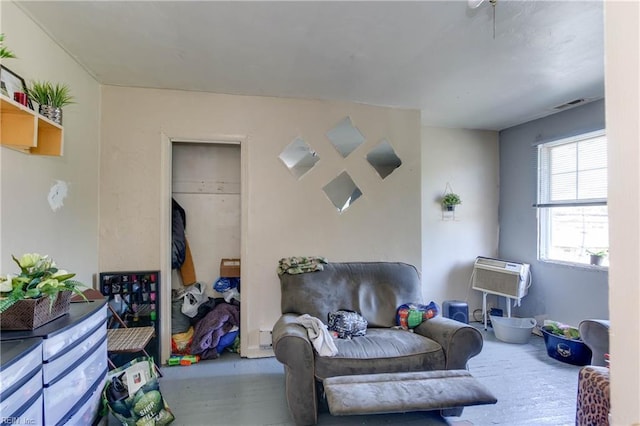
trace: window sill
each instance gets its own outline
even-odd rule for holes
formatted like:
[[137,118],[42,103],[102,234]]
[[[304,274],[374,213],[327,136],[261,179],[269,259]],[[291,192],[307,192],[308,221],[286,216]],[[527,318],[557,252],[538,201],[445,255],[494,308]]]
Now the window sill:
[[565,261],[546,259],[538,259],[539,262],[555,265],[563,266],[575,269],[581,269],[591,271],[595,271],[608,272],[609,267],[604,265],[594,265],[579,263]]

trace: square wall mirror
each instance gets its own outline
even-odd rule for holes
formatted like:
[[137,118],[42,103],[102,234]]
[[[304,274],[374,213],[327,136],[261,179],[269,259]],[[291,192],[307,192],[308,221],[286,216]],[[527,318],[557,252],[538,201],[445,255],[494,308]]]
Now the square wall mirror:
[[346,117],[332,129],[328,131],[326,135],[337,150],[345,158],[366,140],[365,139],[361,132],[353,125],[349,117]]
[[326,185],[322,189],[339,212],[343,212],[353,204],[362,194],[360,190],[346,171],[343,172]]
[[280,159],[291,173],[297,179],[299,179],[313,168],[320,158],[317,154],[302,138],[298,137],[291,142],[279,155]]
[[391,145],[385,138],[380,143],[367,154],[366,158],[369,163],[376,171],[381,178],[384,179],[399,167],[403,163],[396,154]]

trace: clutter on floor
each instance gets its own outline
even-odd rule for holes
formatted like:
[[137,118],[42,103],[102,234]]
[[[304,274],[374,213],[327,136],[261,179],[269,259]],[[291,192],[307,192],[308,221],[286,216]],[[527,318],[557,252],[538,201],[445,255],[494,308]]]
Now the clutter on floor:
[[160,391],[157,372],[154,367],[153,359],[149,357],[143,357],[135,359],[120,367],[109,371],[107,375],[107,381],[103,393],[103,406],[117,419],[123,424],[148,424],[156,426],[162,426],[170,424],[175,418]]
[[197,281],[191,251],[186,236],[186,212],[173,198],[172,203],[172,269],[177,270],[182,280],[182,287],[172,289],[171,346],[171,357],[167,364],[186,366],[196,363],[201,359],[215,359],[225,350],[239,352],[240,344],[239,332],[240,322],[240,278],[241,262],[239,258],[221,258],[220,263],[220,277],[212,284],[212,288],[219,297],[210,297],[208,290],[212,289]]
[[[239,352],[240,344],[239,330],[240,324],[240,259],[222,259],[220,265],[221,276],[211,285],[220,297],[208,297],[203,284],[197,282],[189,286],[172,290],[172,358],[169,365],[190,365],[202,359],[215,359],[224,351]],[[185,356],[198,356],[196,361],[192,358],[185,358]]]

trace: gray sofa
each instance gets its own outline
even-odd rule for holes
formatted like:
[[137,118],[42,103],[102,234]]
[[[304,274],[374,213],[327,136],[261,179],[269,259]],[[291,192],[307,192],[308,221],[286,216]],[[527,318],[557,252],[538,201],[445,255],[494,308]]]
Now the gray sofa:
[[610,321],[608,320],[594,319],[586,319],[581,321],[578,328],[582,340],[585,344],[592,352],[591,365],[600,366],[607,366],[607,362],[605,360],[605,354],[609,354],[609,337]]
[[[324,270],[291,275],[286,273],[280,276],[282,315],[273,327],[273,347],[277,360],[284,365],[286,393],[289,409],[295,423],[299,425],[315,424],[317,420],[319,391],[322,380],[330,377],[382,373],[391,373],[466,369],[467,360],[481,352],[483,341],[480,332],[473,327],[439,316],[422,323],[412,332],[395,328],[397,307],[405,303],[424,303],[419,273],[414,266],[403,263],[377,262],[326,263]],[[339,354],[333,357],[321,356],[315,352],[306,329],[295,320],[302,313],[321,319],[326,325],[328,313],[340,309],[349,309],[361,313],[368,322],[367,335],[350,339],[335,339]],[[451,410],[447,415],[461,415],[462,408]]]

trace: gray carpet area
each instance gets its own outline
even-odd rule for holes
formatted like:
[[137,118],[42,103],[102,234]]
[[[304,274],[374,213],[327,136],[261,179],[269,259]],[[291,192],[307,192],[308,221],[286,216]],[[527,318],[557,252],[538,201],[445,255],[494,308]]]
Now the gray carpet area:
[[[560,362],[548,357],[542,337],[532,335],[528,344],[510,344],[497,341],[491,328],[485,332],[479,323],[473,323],[484,335],[483,351],[469,362],[469,371],[497,397],[498,404],[464,408],[463,416],[442,418],[436,412],[416,412],[412,413],[338,417],[322,411],[318,425],[447,425],[451,426],[518,425],[575,425],[575,405],[579,367]],[[190,366],[163,367],[164,376],[161,380],[161,390],[176,418],[175,425],[292,425],[284,395],[284,380],[283,367],[273,358],[251,359],[240,358],[237,354],[225,353],[219,359],[206,361]]]

